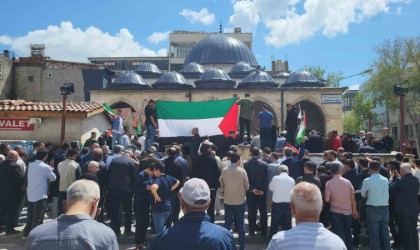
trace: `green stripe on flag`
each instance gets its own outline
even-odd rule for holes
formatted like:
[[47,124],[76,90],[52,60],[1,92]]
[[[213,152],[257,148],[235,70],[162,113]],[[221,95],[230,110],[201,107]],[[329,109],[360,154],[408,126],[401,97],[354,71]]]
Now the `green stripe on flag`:
[[105,110],[110,114],[116,116],[118,116],[118,113],[109,106],[107,104],[103,104],[103,106],[104,110]]
[[236,101],[235,97],[230,99],[218,100],[214,101],[198,102],[182,102],[160,101],[156,101],[157,115],[159,119],[175,119],[179,120],[200,119],[206,119],[211,118],[224,117],[229,110]]

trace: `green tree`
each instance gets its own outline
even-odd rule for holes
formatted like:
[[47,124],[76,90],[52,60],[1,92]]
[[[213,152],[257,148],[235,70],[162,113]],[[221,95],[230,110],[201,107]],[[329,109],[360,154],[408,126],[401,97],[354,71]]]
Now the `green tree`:
[[[383,105],[389,109],[396,110],[399,108],[399,98],[394,95],[393,88],[394,84],[400,84],[408,88],[408,92],[405,99],[405,108],[404,112],[412,124],[415,124],[416,118],[420,113],[420,36],[412,37],[399,37],[392,40],[387,40],[375,48],[376,58],[372,64],[373,71],[371,76],[366,85],[366,91],[376,103]],[[420,126],[414,129],[414,139],[419,150],[419,144]]]
[[339,87],[339,83],[340,81],[344,76],[342,72],[327,72],[327,68],[315,65],[306,65],[300,70],[304,70],[309,72],[315,75],[318,79],[323,80],[325,85],[329,87]]
[[360,131],[361,127],[361,122],[359,118],[357,117],[353,111],[349,111],[344,113],[343,123],[344,131],[345,131],[357,134]]
[[358,131],[359,130],[367,130],[368,126],[369,119],[372,119],[372,124],[377,124],[377,117],[373,112],[375,105],[374,101],[371,98],[371,97],[362,92],[359,92],[355,97],[354,101],[353,112],[355,122],[359,127]]

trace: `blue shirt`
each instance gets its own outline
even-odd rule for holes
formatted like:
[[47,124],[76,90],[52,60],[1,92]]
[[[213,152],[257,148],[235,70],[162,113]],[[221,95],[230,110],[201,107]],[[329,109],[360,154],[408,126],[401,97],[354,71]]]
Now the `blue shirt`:
[[51,169],[51,167],[40,160],[36,160],[35,162],[31,163],[28,167],[27,176],[28,182],[27,193],[27,197],[29,202],[35,202],[44,199],[48,199],[48,182],[56,181],[56,176]]
[[389,190],[388,179],[382,176],[378,173],[374,173],[369,177],[363,180],[361,191],[362,198],[363,197],[367,197],[367,200],[366,205],[375,206],[388,206],[389,194]]
[[52,220],[36,227],[30,233],[27,240],[26,249],[37,250],[54,250],[59,249],[63,250],[74,249],[83,249],[102,250],[119,249],[119,248],[115,233],[108,227],[94,220],[88,215],[81,214],[77,215],[67,215],[63,214],[55,220]]
[[156,179],[153,183],[153,184],[157,184],[159,187],[157,191],[157,193],[161,199],[161,201],[159,202],[153,200],[152,210],[158,212],[170,211],[171,209],[171,190],[172,186],[178,181],[174,177],[167,175],[162,175]]
[[209,216],[203,212],[190,212],[176,222],[174,226],[168,229],[166,229],[160,234],[153,239],[149,247],[150,250],[229,250],[236,250],[236,247],[234,239],[230,232],[226,229],[220,226],[214,224],[209,221]]
[[305,250],[321,249],[324,250],[343,250],[347,249],[344,243],[339,236],[331,232],[327,229],[320,223],[310,222],[301,222],[291,229],[290,230],[282,231],[274,235],[271,240],[267,249],[268,250],[288,249]]
[[267,111],[261,111],[258,116],[259,121],[260,125],[260,128],[271,128],[271,124],[274,118],[273,114],[271,112]]

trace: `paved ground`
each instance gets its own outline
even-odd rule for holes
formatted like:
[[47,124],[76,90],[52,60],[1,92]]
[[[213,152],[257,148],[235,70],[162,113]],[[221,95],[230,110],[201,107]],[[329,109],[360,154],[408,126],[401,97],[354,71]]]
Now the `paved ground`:
[[[19,250],[25,248],[26,240],[23,240],[21,234],[14,235],[10,236],[6,236],[3,231],[0,235],[0,250],[6,249],[11,250]],[[269,242],[268,238],[262,238],[258,231],[256,237],[249,237],[247,231],[246,240],[246,244],[247,250],[262,250],[267,248]],[[122,236],[118,238],[120,249],[135,249],[134,237],[126,237]],[[222,211],[222,215],[216,216],[216,224],[223,226],[224,221],[223,210]],[[26,210],[25,208],[21,218],[21,222],[25,223],[26,215]],[[361,246],[360,248],[353,248],[364,250],[369,248]],[[151,236],[148,236],[147,243],[151,240]],[[237,241],[238,236],[235,232],[234,236]],[[23,230],[23,227],[18,227],[17,230]],[[46,215],[45,220],[49,220],[48,215]],[[270,216],[267,223],[270,225]],[[247,230],[247,221],[245,221],[246,225],[245,226]],[[420,222],[419,224],[419,235],[420,233]],[[294,219],[293,221],[293,227],[295,224]],[[132,231],[136,230],[133,226]],[[124,232],[123,227],[120,231]]]

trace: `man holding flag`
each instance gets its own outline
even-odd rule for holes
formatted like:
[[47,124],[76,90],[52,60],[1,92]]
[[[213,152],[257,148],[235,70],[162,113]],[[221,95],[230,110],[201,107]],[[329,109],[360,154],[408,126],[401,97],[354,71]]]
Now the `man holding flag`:
[[118,143],[121,144],[121,139],[124,132],[123,125],[123,120],[121,116],[122,111],[119,109],[118,108],[117,113],[119,115],[115,115],[111,118],[112,124],[112,149],[114,148],[116,141],[117,139],[118,141]]

